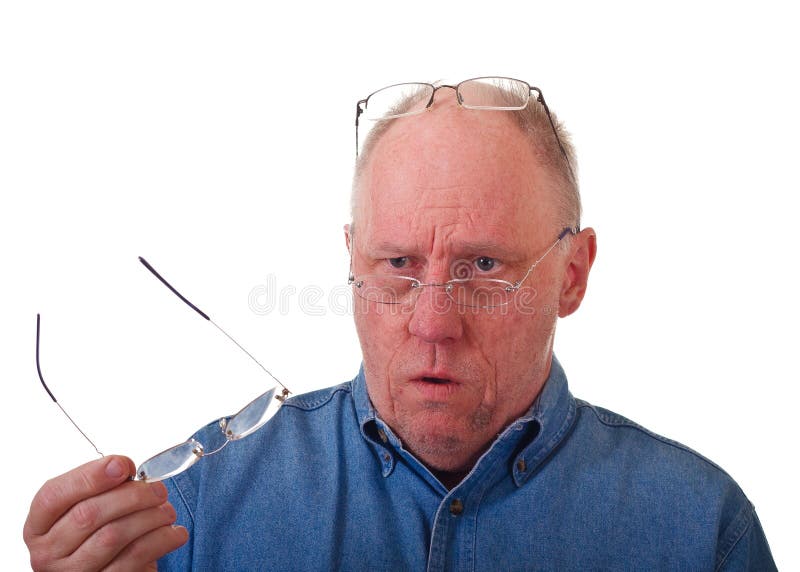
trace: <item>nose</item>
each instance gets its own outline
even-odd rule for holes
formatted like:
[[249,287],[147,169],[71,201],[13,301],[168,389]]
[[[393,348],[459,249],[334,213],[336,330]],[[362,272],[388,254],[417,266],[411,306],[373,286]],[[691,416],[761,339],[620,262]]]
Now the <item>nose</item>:
[[446,287],[435,284],[429,284],[422,287],[412,311],[408,326],[409,333],[428,343],[442,344],[454,342],[461,338],[463,331],[462,318],[455,303],[446,292]]

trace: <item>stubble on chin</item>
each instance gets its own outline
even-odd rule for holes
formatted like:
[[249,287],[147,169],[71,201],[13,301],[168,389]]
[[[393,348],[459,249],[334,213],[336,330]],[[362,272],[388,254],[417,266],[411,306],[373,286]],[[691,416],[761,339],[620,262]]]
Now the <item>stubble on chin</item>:
[[[492,409],[483,403],[466,419],[455,420],[450,427],[442,427],[441,420],[435,421],[431,419],[439,414],[446,408],[438,404],[430,404],[422,414],[422,419],[409,418],[398,427],[398,434],[405,448],[420,459],[429,468],[445,471],[470,470],[472,465],[491,444],[491,440],[475,439],[490,426],[493,418]],[[435,427],[431,428],[432,423]]]

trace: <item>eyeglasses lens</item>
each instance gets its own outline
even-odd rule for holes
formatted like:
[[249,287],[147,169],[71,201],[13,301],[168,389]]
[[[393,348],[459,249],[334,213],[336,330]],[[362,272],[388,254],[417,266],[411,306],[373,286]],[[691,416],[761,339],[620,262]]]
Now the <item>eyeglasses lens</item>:
[[423,83],[404,83],[387,87],[375,92],[368,97],[363,114],[365,118],[375,120],[384,119],[423,112],[433,93],[433,86]]
[[210,455],[218,451],[229,442],[244,438],[257,430],[273,417],[283,403],[276,395],[277,386],[272,388],[248,404],[239,412],[221,425],[225,441],[210,452],[205,452],[204,447],[200,442],[192,439],[164,451],[145,461],[137,470],[137,479],[149,482],[159,481],[181,473],[197,462],[201,457]]
[[137,479],[152,482],[162,480],[186,470],[200,459],[203,455],[203,445],[191,438],[190,440],[166,450],[158,454],[141,464],[137,470]]
[[[481,308],[487,308],[506,305],[511,298],[510,284],[502,281],[471,279],[470,280],[449,282],[443,289],[452,301],[459,306]],[[415,282],[406,278],[393,276],[369,275],[358,278],[354,290],[357,295],[369,301],[384,304],[403,304],[411,302],[414,297],[414,292],[418,292],[425,286],[417,286]]]
[[275,415],[283,402],[276,395],[277,387],[274,387],[254,400],[229,420],[225,429],[226,438],[231,441],[240,439],[249,435],[266,423],[269,419]]
[[358,296],[370,301],[386,304],[395,304],[402,303],[409,298],[414,282],[405,278],[389,276],[365,276],[359,278],[355,285],[355,291]]
[[458,85],[459,100],[463,107],[474,109],[518,110],[526,107],[530,94],[530,88],[528,84],[520,80],[494,77],[471,79]]

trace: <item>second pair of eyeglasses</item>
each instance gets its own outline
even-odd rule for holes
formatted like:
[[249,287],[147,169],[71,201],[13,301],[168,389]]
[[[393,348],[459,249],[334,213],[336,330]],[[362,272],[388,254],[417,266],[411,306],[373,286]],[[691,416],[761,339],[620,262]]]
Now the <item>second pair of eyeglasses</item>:
[[[277,411],[291,392],[249,352],[206,314],[181,294],[168,282],[143,258],[139,257],[140,262],[169,289],[202,317],[211,323],[243,351],[264,371],[277,383],[264,393],[252,401],[232,417],[220,419],[219,425],[225,440],[218,448],[206,452],[204,445],[193,438],[165,450],[147,460],[138,467],[134,480],[150,482],[160,481],[178,474],[188,469],[202,458],[217,453],[230,443],[248,436],[264,425]],[[103,454],[58,402],[42,376],[40,358],[41,318],[37,313],[36,364],[40,381],[51,398],[83,436],[95,449],[102,458]]]

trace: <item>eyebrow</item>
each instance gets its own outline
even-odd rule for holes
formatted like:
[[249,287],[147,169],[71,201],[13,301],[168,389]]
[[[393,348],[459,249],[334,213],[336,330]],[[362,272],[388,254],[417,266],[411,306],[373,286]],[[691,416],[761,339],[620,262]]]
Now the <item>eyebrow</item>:
[[[524,254],[512,250],[508,247],[501,244],[495,241],[485,241],[459,240],[451,245],[452,250],[458,255],[465,253],[490,253],[506,259],[512,259],[524,257]],[[421,250],[415,246],[405,246],[399,243],[387,240],[381,240],[365,246],[367,253],[395,254],[402,255],[417,252]]]
[[457,244],[462,251],[475,252],[490,252],[499,254],[505,257],[510,257],[515,255],[510,248],[495,241],[468,241],[461,241]]

